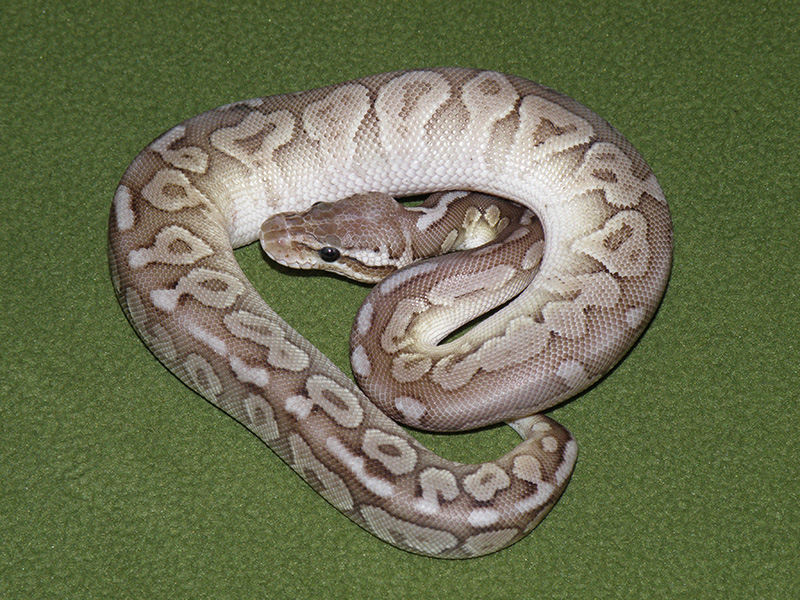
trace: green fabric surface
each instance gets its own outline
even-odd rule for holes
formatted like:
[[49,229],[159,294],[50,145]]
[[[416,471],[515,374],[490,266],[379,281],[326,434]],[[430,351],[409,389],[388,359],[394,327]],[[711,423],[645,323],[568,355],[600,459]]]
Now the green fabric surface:
[[[800,69],[800,7],[796,1],[661,2],[610,0],[606,2],[402,2],[18,1],[0,7],[4,33],[0,42],[0,166],[2,279],[0,305],[0,598],[800,598],[800,478],[798,208]],[[239,99],[302,90],[386,70],[445,65],[495,69],[542,82],[586,103],[622,130],[652,165],[672,206],[676,242],[671,285],[651,327],[621,365],[591,390],[551,412],[579,441],[580,455],[573,479],[556,508],[532,534],[506,551],[470,561],[443,561],[410,555],[382,543],[341,516],[250,433],[171,377],[136,337],[114,298],[106,260],[106,225],[113,191],[128,162],[154,137],[191,115]],[[236,255],[262,294],[289,322],[346,370],[349,325],[367,288],[328,276],[290,273],[272,268],[253,245]],[[466,435],[413,434],[448,458],[474,462],[498,457],[516,442],[510,428],[496,427]]]

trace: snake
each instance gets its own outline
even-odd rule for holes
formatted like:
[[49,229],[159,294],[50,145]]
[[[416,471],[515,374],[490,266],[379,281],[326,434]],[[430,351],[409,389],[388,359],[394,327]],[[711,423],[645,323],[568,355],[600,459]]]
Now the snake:
[[[112,282],[123,311],[145,345],[182,382],[248,428],[336,509],[382,540],[409,552],[439,558],[468,558],[493,553],[523,538],[545,517],[567,486],[577,458],[577,442],[565,428],[542,412],[584,391],[608,373],[627,353],[649,324],[665,291],[671,267],[672,229],[667,200],[651,168],[619,131],[581,103],[535,82],[492,71],[456,68],[435,68],[382,73],[318,89],[235,102],[197,115],[168,130],[143,149],[126,169],[114,194],[108,227],[108,252]],[[262,238],[262,245],[298,245],[285,231],[308,211],[352,214],[334,207],[353,198],[365,218],[315,224],[299,238],[317,238],[304,252],[355,273],[367,267],[392,273],[372,290],[356,316],[351,337],[351,363],[360,387],[272,310],[243,273],[232,250]],[[372,238],[354,251],[340,248],[345,230],[382,219],[370,210],[386,197],[401,198],[439,192],[425,207],[412,207],[412,232],[443,231],[432,245],[461,251],[407,265],[398,258],[415,253],[410,234]],[[405,429],[461,430],[508,422],[523,440],[497,460],[471,465],[447,460],[424,447]],[[514,224],[494,197],[520,206]],[[451,336],[451,332],[488,309],[492,314]],[[474,193],[480,198],[457,210],[459,199]],[[313,311],[298,291],[296,301],[303,310]],[[505,255],[497,247],[511,244]]]

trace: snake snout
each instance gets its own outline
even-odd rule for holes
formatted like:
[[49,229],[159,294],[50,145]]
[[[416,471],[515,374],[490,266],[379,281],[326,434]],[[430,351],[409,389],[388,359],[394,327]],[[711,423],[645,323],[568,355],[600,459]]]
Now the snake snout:
[[276,214],[264,221],[261,226],[259,236],[260,243],[265,252],[272,258],[280,262],[285,259],[288,251],[291,245],[291,238],[289,234],[286,219],[283,214]]

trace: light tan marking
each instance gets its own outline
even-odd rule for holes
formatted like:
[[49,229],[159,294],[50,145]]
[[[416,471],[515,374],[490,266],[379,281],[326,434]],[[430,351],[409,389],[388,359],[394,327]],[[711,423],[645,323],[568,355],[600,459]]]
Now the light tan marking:
[[143,188],[141,194],[152,206],[165,211],[174,212],[193,207],[210,205],[209,200],[198,190],[194,187],[186,176],[178,170],[165,169],[156,173],[152,180]]
[[424,404],[417,399],[406,396],[395,399],[395,405],[398,410],[406,419],[412,425],[420,422],[426,411]]
[[480,502],[485,502],[492,499],[497,492],[507,488],[510,484],[510,479],[507,473],[499,467],[491,463],[486,463],[478,470],[465,478],[463,482],[465,490],[474,498]]
[[451,472],[440,469],[429,467],[422,472],[419,476],[421,491],[422,489],[421,497],[415,504],[416,509],[420,512],[427,515],[435,514],[440,511],[440,499],[448,502],[456,499],[460,495],[458,484],[455,475]]
[[396,489],[394,485],[388,481],[372,475],[367,472],[365,459],[361,456],[352,453],[337,437],[331,436],[327,440],[327,447],[333,456],[360,481],[362,485],[372,493],[383,498],[389,498],[396,494]]
[[223,391],[222,383],[214,370],[213,366],[199,354],[193,353],[185,357],[175,369],[180,375],[181,379],[194,389],[205,395],[211,396],[215,401],[219,402],[219,398]]
[[575,242],[573,247],[577,252],[582,252],[603,263],[608,269],[610,273],[629,277],[644,275],[647,271],[651,255],[650,245],[647,240],[647,222],[640,212],[628,210],[619,213],[606,222],[603,228],[596,233]]
[[343,427],[350,428],[358,427],[363,419],[363,411],[356,396],[351,392],[327,377],[320,375],[313,375],[307,381],[306,386],[309,393],[311,402],[319,406],[338,424]]
[[349,157],[355,158],[355,141],[360,124],[369,108],[368,89],[360,85],[351,84],[342,86],[333,90],[322,100],[313,103],[303,112],[303,126],[311,139],[320,142],[320,149],[332,156],[336,161],[340,152]]
[[588,142],[594,133],[594,129],[588,122],[562,107],[541,97],[535,96],[526,96],[520,107],[520,127],[515,137],[515,152],[524,164],[533,165],[549,157]]
[[509,544],[519,535],[519,531],[515,529],[503,529],[501,530],[489,531],[473,535],[464,544],[465,551],[474,556],[479,556],[485,554],[493,548],[500,546],[505,546]]
[[262,368],[249,365],[243,360],[233,355],[230,359],[231,367],[236,375],[241,381],[254,384],[263,388],[270,384],[270,375],[268,371]]
[[309,357],[303,350],[286,340],[284,330],[275,322],[249,312],[241,310],[225,316],[224,321],[226,326],[230,333],[238,337],[250,340],[268,349],[267,357],[269,364],[276,368],[298,372],[306,369],[309,365]]
[[237,159],[242,163],[254,169],[261,168],[265,169],[273,165],[272,159],[274,150],[291,140],[294,127],[295,119],[288,111],[279,110],[266,115],[260,112],[252,112],[237,126],[219,129],[210,135],[210,141],[215,147]]
[[213,308],[227,308],[231,306],[242,292],[244,287],[240,280],[226,273],[203,268],[197,268],[188,273],[180,279],[175,289],[155,290],[151,293],[151,299],[154,305],[163,311],[172,312],[176,309],[179,300],[182,295],[190,295],[204,305]]
[[152,246],[131,251],[129,255],[129,263],[132,268],[139,268],[151,263],[157,262],[176,265],[189,265],[209,256],[213,253],[213,249],[201,239],[179,226],[173,225],[159,231]]
[[135,215],[131,206],[131,194],[129,189],[123,185],[119,185],[115,194],[114,201],[117,228],[121,231],[126,231],[132,228],[135,223]]
[[299,434],[290,434],[289,439],[292,454],[294,458],[293,467],[300,472],[307,481],[317,480],[320,486],[314,486],[323,497],[339,510],[346,511],[352,510],[355,504],[347,485],[342,478],[329,469],[315,457],[306,443]]
[[351,363],[354,371],[359,377],[368,378],[371,372],[371,367],[368,355],[362,346],[358,346],[351,352]]
[[391,372],[394,379],[401,383],[419,380],[431,368],[432,362],[431,358],[423,355],[406,353],[397,355],[392,362],[392,368]]
[[514,458],[513,467],[513,474],[518,478],[528,482],[536,483],[542,480],[542,466],[538,459],[529,455],[520,455]]
[[435,112],[450,97],[450,87],[444,77],[425,75],[413,72],[409,72],[394,79],[381,88],[375,103],[375,110],[382,125],[380,129],[380,139],[385,150],[399,159],[419,159],[419,152],[425,148],[424,136],[425,126]]
[[274,412],[272,408],[262,397],[253,394],[249,394],[245,401],[245,406],[250,425],[259,435],[268,441],[273,441],[279,438],[281,434],[277,423],[274,417]]
[[397,436],[389,434],[377,429],[368,429],[365,433],[362,449],[367,456],[378,461],[394,475],[404,475],[413,471],[417,460],[416,452],[407,441]]
[[186,130],[185,126],[179,125],[162,136],[151,145],[152,149],[159,153],[166,162],[177,168],[200,174],[205,173],[208,166],[208,155],[201,149],[195,146],[186,146],[176,150],[170,149],[173,143],[183,138]]
[[437,555],[457,545],[458,539],[452,534],[446,531],[433,529],[402,520],[375,506],[364,506],[361,510],[362,515],[371,529],[378,537],[390,543],[409,547],[418,553]]

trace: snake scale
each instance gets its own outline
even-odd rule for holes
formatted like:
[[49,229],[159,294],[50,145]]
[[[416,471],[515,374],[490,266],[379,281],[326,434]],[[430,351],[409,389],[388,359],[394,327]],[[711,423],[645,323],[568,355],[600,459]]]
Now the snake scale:
[[[109,256],[113,283],[123,310],[145,344],[179,379],[251,430],[338,510],[376,536],[406,551],[443,558],[464,558],[490,553],[514,543],[534,528],[554,505],[569,480],[577,455],[576,441],[561,425],[538,413],[586,389],[611,369],[631,347],[653,316],[668,281],[673,237],[667,201],[652,171],[632,145],[603,119],[574,100],[533,82],[496,72],[443,68],[384,73],[315,90],[237,102],[196,116],[162,134],[132,161],[115,192],[109,224]],[[531,210],[540,221],[544,239],[516,265],[500,262],[485,268],[471,259],[466,273],[433,270],[425,261],[403,269],[376,287],[357,316],[354,328],[353,371],[381,405],[382,411],[353,382],[269,308],[238,267],[232,249],[257,240],[263,223],[271,216],[361,194],[378,193],[399,197],[448,190],[469,190],[506,198]],[[448,462],[423,447],[386,414],[409,425],[434,430],[461,429],[508,421],[523,438],[521,444],[496,461],[473,465]],[[514,299],[465,334],[439,344],[446,334],[434,316],[440,307],[462,306],[461,322],[474,318],[471,299],[535,265],[539,272]],[[388,302],[407,283],[430,278],[425,299]],[[405,341],[419,317],[433,314],[424,343]],[[444,218],[448,203],[442,200],[417,225],[421,230]]]

